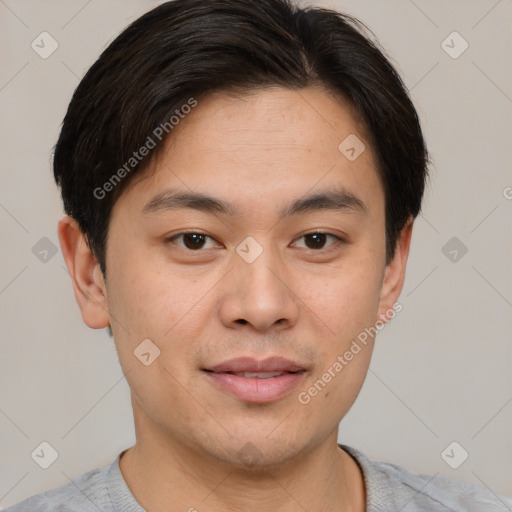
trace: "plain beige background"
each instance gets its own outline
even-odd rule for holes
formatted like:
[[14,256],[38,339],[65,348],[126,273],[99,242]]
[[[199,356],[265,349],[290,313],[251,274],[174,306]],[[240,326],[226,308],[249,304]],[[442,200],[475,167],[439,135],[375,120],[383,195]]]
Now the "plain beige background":
[[[368,377],[358,400],[340,426],[340,441],[364,451],[370,458],[389,461],[422,472],[470,482],[501,494],[512,495],[512,420],[511,335],[512,188],[511,162],[512,76],[509,58],[512,53],[512,1],[463,0],[441,1],[384,0],[332,1],[323,4],[356,15],[373,30],[401,73],[419,111],[434,164],[422,215],[416,221],[405,287],[401,297],[403,311],[380,333]],[[0,53],[1,161],[0,218],[1,227],[0,312],[2,341],[0,415],[2,464],[0,480],[0,502],[3,508],[30,495],[65,483],[82,472],[111,462],[120,451],[134,443],[128,388],[118,365],[113,343],[105,331],[93,331],[83,326],[60,251],[41,262],[36,244],[58,244],[56,226],[63,210],[51,172],[51,155],[68,102],[81,77],[106,46],[128,23],[160,2],[127,0],[32,0],[0,0]],[[60,454],[54,464],[45,470],[36,465],[30,454],[45,440]],[[49,32],[60,46],[44,60],[30,46],[43,30]],[[452,469],[440,455],[455,440],[470,456],[458,469]],[[468,49],[455,59],[441,45],[446,38],[452,54],[468,43]],[[457,446],[452,459],[462,456]]]

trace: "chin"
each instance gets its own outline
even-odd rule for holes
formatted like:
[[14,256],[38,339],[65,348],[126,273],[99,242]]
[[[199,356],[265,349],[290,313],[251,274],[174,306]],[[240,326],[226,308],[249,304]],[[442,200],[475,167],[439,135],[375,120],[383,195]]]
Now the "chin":
[[302,452],[305,448],[304,443],[297,440],[295,444],[291,444],[284,433],[272,439],[266,436],[267,430],[262,429],[259,434],[249,434],[250,431],[246,430],[245,435],[236,436],[228,440],[224,446],[217,445],[217,449],[212,453],[212,445],[209,446],[210,452],[213,456],[230,464],[237,465],[242,469],[255,470],[267,470],[277,466],[282,466],[290,462]]

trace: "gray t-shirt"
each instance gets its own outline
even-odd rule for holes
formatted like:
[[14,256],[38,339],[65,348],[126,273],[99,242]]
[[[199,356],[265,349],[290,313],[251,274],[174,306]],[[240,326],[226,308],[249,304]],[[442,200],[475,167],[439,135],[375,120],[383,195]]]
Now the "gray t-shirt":
[[[512,511],[512,499],[497,495],[491,491],[482,489],[472,485],[435,476],[415,473],[393,464],[371,461],[359,451],[345,445],[339,446],[354,458],[362,470],[366,487],[367,512],[501,512]],[[6,512],[146,512],[130,492],[119,468],[120,454],[110,466],[93,470],[79,476],[71,482],[58,488],[36,495],[8,508]]]

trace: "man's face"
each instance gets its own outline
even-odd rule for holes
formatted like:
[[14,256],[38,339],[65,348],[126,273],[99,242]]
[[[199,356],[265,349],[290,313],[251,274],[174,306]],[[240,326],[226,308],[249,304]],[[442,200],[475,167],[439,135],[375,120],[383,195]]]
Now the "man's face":
[[[352,405],[367,373],[373,344],[371,338],[363,348],[315,394],[306,393],[350,348],[353,340],[391,307],[397,295],[382,292],[385,273],[385,237],[384,194],[369,141],[345,104],[317,87],[296,91],[277,88],[237,98],[220,93],[206,98],[175,128],[163,152],[150,171],[130,184],[112,210],[107,247],[106,302],[120,360],[130,386],[137,429],[168,446],[182,446],[236,464],[249,456],[261,463],[278,463],[315,448],[337,430],[338,423]],[[140,343],[148,338],[161,352],[147,367],[134,354]],[[203,194],[227,205],[224,210],[207,201],[171,202],[171,193]],[[350,147],[342,152],[338,146],[350,135],[355,135],[367,147],[353,162]],[[292,205],[314,195],[327,195],[337,191],[336,201],[321,200]],[[156,354],[149,344],[148,354],[141,359],[149,360]]]

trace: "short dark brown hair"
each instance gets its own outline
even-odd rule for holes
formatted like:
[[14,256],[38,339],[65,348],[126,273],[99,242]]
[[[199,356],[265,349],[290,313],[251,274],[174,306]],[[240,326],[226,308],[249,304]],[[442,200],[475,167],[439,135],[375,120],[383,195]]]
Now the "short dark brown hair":
[[[198,101],[213,91],[234,91],[241,93],[264,87],[279,86],[297,90],[312,85],[320,85],[349,100],[366,129],[377,158],[378,171],[384,185],[387,263],[392,259],[397,239],[409,217],[418,216],[427,176],[428,156],[416,110],[399,75],[360,22],[350,16],[318,7],[300,8],[288,0],[175,0],[164,3],[133,22],[107,47],[79,84],[71,100],[54,153],[54,177],[61,188],[65,211],[77,221],[106,276],[105,251],[110,215],[116,200],[134,177],[145,169],[164,144],[157,143],[172,135],[173,117],[180,117]],[[141,148],[151,146],[148,137],[155,143],[147,157],[135,158]]]

